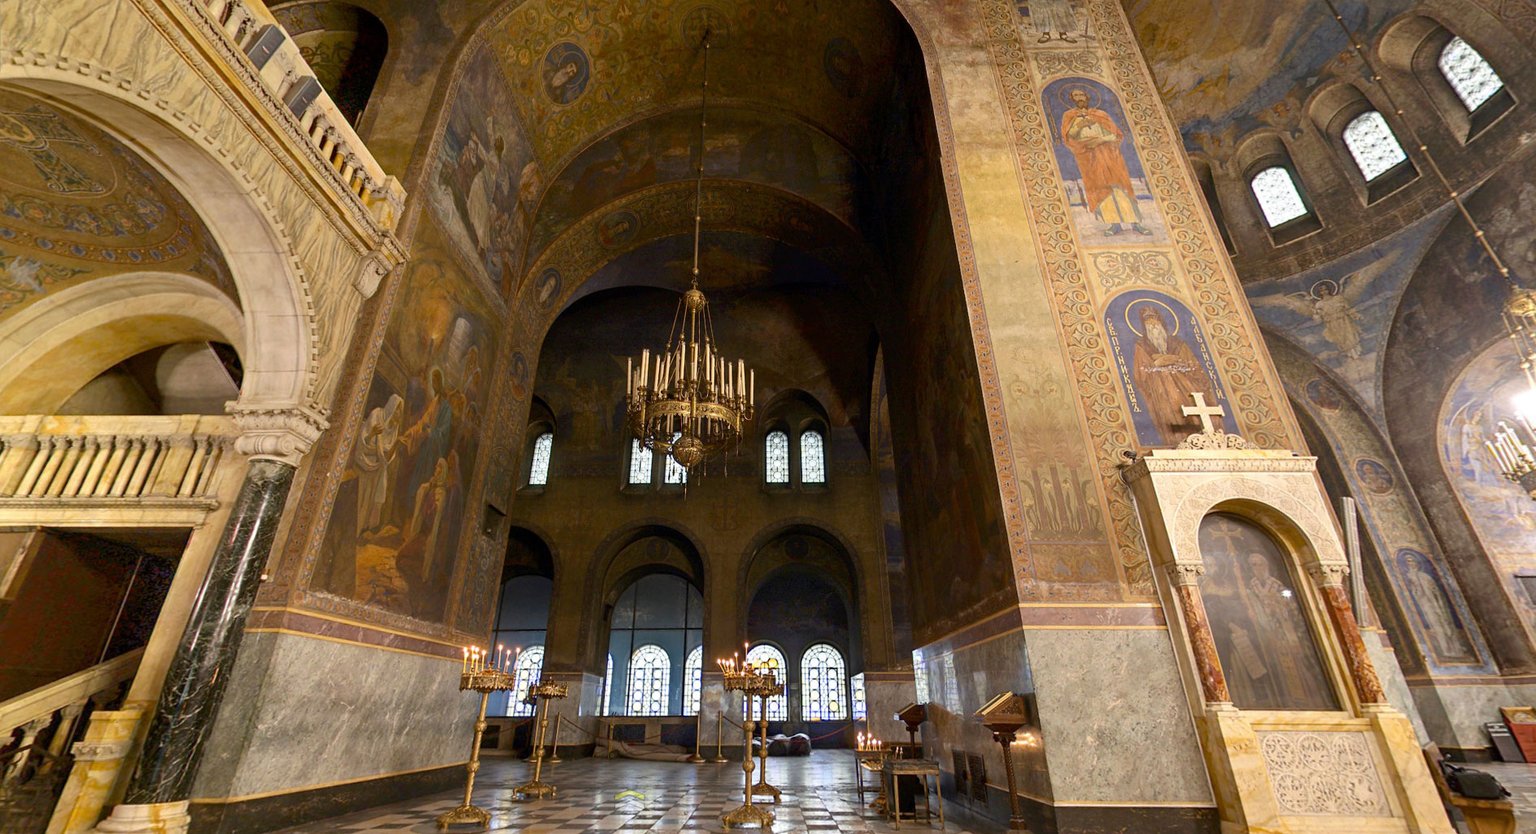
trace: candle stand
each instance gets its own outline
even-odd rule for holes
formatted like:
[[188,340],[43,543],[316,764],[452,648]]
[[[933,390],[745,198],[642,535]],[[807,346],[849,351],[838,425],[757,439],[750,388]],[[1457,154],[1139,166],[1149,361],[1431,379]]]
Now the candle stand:
[[555,786],[541,781],[542,766],[544,759],[544,745],[548,722],[549,701],[557,699],[564,699],[569,692],[566,684],[545,681],[541,678],[539,682],[529,687],[529,697],[535,699],[535,712],[538,717],[535,740],[534,761],[534,770],[532,780],[514,789],[514,793],[527,799],[537,799],[554,796],[557,790]]
[[489,693],[510,690],[515,686],[515,676],[490,666],[462,672],[459,686],[460,691],[474,691],[480,693],[480,702],[477,720],[474,726],[473,741],[469,760],[467,764],[467,777],[463,804],[437,817],[436,821],[438,828],[443,829],[456,824],[472,824],[487,828],[491,816],[488,811],[474,806],[471,802],[473,788],[479,765],[479,750],[486,725],[486,713]]
[[743,770],[744,774],[744,803],[721,816],[722,825],[728,829],[770,828],[775,818],[772,812],[754,805],[753,800],[754,789],[752,774],[754,768],[752,746],[755,724],[752,718],[752,701],[758,692],[764,690],[783,690],[771,674],[760,672],[748,666],[745,671],[725,670],[725,690],[742,692],[746,700],[746,719],[743,724],[744,734]]
[[773,804],[781,803],[782,791],[766,781],[766,770],[769,753],[768,738],[767,699],[784,693],[784,685],[770,678],[768,683],[759,687],[757,693],[760,701],[761,735],[759,781],[753,788],[753,796],[771,796]]

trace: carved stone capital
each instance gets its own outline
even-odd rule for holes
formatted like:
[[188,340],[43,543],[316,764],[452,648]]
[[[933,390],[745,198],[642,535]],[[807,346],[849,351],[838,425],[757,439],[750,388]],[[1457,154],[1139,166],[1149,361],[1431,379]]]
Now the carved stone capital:
[[1245,450],[1249,448],[1246,440],[1237,434],[1230,434],[1220,429],[1215,429],[1210,432],[1202,432],[1188,436],[1177,446],[1177,450],[1193,450],[1202,451],[1225,450]]
[[71,748],[75,762],[113,761],[125,758],[131,745],[131,740],[124,740],[115,741],[84,741],[78,742]]
[[241,432],[236,441],[236,450],[255,459],[268,459],[296,467],[328,424],[324,414],[313,408],[302,406],[275,408],[235,403],[230,406],[229,410]]
[[1205,571],[1203,564],[1178,563],[1171,563],[1166,568],[1169,578],[1174,586],[1197,586],[1199,578],[1204,575]]
[[1349,573],[1349,565],[1342,563],[1326,563],[1318,562],[1306,566],[1307,573],[1322,587],[1343,587],[1345,580]]

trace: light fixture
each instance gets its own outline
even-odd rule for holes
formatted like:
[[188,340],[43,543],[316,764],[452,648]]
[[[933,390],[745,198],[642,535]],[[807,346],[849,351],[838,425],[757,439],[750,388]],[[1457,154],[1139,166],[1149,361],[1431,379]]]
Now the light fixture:
[[1536,454],[1531,450],[1536,443],[1536,382],[1536,292],[1517,283],[1468,208],[1460,193],[1450,182],[1423,142],[1419,139],[1389,89],[1384,85],[1365,47],[1349,29],[1333,0],[1323,0],[1385,100],[1399,119],[1399,123],[1452,201],[1508,290],[1509,294],[1502,311],[1502,323],[1519,356],[1526,386],[1512,404],[1517,417],[1515,426],[1501,419],[1484,441],[1484,445],[1497,462],[1505,478],[1520,485],[1531,498],[1536,499]]
[[705,168],[709,50],[709,31],[703,34],[703,81],[701,85],[700,141],[695,196],[693,259],[690,286],[681,298],[667,342],[660,351],[643,350],[637,365],[634,357],[627,360],[626,404],[628,429],[645,449],[664,452],[690,472],[707,458],[738,444],[753,416],[755,371],[748,369],[743,359],[729,360],[717,349],[707,300],[699,288],[702,217],[702,191]]

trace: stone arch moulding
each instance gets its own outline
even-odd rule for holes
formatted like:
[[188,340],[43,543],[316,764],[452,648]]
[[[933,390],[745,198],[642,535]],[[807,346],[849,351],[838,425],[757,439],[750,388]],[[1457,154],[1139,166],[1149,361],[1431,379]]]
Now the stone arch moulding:
[[[76,1],[42,15],[29,13],[27,3],[0,7],[0,30],[29,49],[10,49],[0,56],[0,81],[42,95],[125,142],[165,176],[196,209],[227,258],[245,313],[245,381],[235,410],[257,415],[297,408],[319,429],[343,369],[345,348],[362,302],[403,253],[390,230],[358,220],[363,212],[328,192],[323,170],[310,177],[311,153],[301,130],[246,64],[228,67],[247,82],[233,85],[211,72],[228,58],[178,27],[157,8],[118,1],[124,8],[84,8]],[[112,14],[118,22],[109,39],[107,28],[56,25],[89,14]]]
[[[1227,476],[1203,482],[1194,487],[1179,500],[1172,515],[1174,525],[1172,541],[1173,557],[1180,563],[1197,563],[1201,561],[1198,537],[1200,522],[1219,507],[1242,510],[1252,507],[1258,512],[1245,514],[1289,546],[1302,545],[1295,552],[1310,563],[1342,568],[1348,564],[1337,530],[1330,517],[1318,511],[1318,504],[1303,501],[1279,485],[1241,476]],[[1298,533],[1304,540],[1299,542],[1292,537]]]
[[145,272],[107,276],[67,288],[26,307],[0,325],[0,414],[51,414],[76,391],[108,368],[142,351],[181,341],[221,341],[232,345],[243,360],[247,353],[244,325],[239,308],[221,292],[199,279],[171,273]]

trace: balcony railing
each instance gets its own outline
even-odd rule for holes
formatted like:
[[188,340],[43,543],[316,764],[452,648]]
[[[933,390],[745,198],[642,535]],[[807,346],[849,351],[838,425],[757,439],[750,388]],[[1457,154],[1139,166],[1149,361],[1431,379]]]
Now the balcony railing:
[[209,37],[225,47],[228,62],[247,77],[248,85],[262,97],[270,99],[271,108],[279,119],[293,119],[291,126],[305,140],[335,184],[355,198],[369,216],[385,230],[393,230],[403,207],[405,191],[395,177],[386,174],[318,81],[295,44],[259,0],[167,0],[202,21]]
[[147,416],[0,416],[0,506],[17,502],[73,502],[118,503],[124,499],[156,499],[200,503],[213,503],[220,463],[231,450],[237,430],[230,418],[221,415]]

